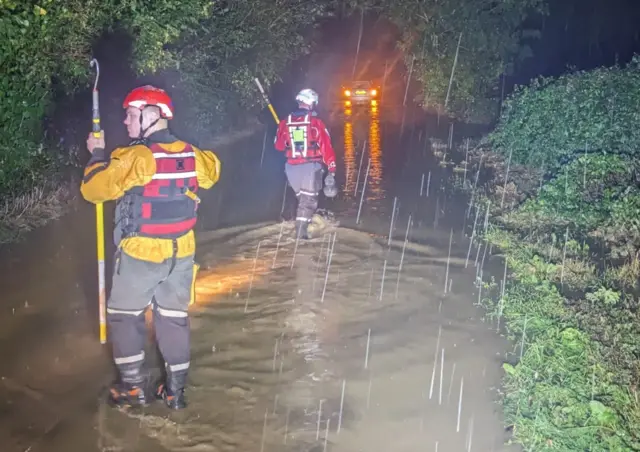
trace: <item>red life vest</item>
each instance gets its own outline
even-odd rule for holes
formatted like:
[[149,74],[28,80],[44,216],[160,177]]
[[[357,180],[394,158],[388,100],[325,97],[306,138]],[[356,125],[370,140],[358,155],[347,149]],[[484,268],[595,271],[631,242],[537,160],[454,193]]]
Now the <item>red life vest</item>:
[[149,147],[156,161],[156,172],[150,182],[142,187],[136,187],[128,191],[119,203],[119,214],[116,220],[122,232],[122,238],[134,236],[140,236],[156,238],[175,239],[185,234],[195,227],[197,219],[197,209],[199,201],[196,194],[198,190],[198,183],[195,168],[196,168],[195,153],[191,145],[186,143],[184,149],[180,152],[167,152],[155,143],[151,143]]
[[313,116],[309,113],[302,115],[296,112],[288,116],[286,124],[291,146],[286,151],[286,156],[290,163],[300,163],[318,161],[322,161],[322,155],[318,141],[319,134],[318,129],[313,120]]

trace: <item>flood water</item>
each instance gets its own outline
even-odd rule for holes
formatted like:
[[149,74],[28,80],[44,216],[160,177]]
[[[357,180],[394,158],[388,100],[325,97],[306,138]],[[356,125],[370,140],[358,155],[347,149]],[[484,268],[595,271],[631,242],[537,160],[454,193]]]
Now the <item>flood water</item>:
[[80,200],[76,212],[28,236],[28,241],[1,249],[2,322],[0,330],[3,352],[0,388],[0,442],[2,451],[137,451],[409,451],[507,451],[498,394],[502,361],[507,345],[475,305],[474,264],[466,262],[468,239],[462,235],[464,203],[443,192],[443,178],[427,138],[448,138],[449,125],[411,111],[394,108],[349,112],[337,105],[330,113],[330,128],[339,159],[340,195],[334,200],[322,200],[322,206],[334,213],[340,225],[330,224],[313,241],[295,242],[292,224],[279,221],[285,186],[282,160],[271,147],[272,135],[259,135],[219,150],[223,160],[223,180],[203,198],[198,237],[198,260],[202,267],[198,280],[196,305],[192,306],[192,365],[187,410],[169,413],[160,403],[141,411],[117,411],[104,404],[102,390],[113,377],[108,346],[100,346],[97,334],[94,219],[92,207]]

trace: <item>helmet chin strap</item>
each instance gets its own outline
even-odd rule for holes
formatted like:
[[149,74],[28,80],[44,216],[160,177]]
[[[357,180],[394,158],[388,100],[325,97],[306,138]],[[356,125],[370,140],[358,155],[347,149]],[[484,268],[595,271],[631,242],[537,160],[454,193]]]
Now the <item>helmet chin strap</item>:
[[161,118],[159,117],[146,128],[143,128],[143,113],[146,108],[148,108],[148,106],[141,109],[141,113],[139,118],[140,130],[139,135],[137,139],[139,141],[145,140],[146,138],[145,136],[146,132],[156,125]]

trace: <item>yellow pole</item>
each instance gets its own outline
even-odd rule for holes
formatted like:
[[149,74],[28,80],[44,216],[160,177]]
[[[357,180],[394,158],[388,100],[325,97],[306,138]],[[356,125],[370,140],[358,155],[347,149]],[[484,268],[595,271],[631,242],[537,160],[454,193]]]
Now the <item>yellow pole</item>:
[[269,101],[268,105],[267,105],[275,120],[276,124],[279,124],[279,119],[273,107]]
[[97,246],[98,271],[99,293],[99,325],[100,343],[104,345],[107,341],[106,308],[106,296],[105,273],[105,250],[104,227],[104,212],[103,203],[98,203],[96,206],[96,224]]
[[260,82],[258,78],[255,78],[254,80],[260,91],[264,100],[268,107],[277,125],[280,121],[273,107]]
[[[104,215],[104,210],[103,203],[96,203],[96,226],[97,248],[99,294],[99,335],[101,344],[106,344],[107,340],[106,307],[105,261]],[[101,134],[99,106],[99,96],[97,87],[100,73],[97,59],[91,59],[90,66],[96,68],[96,75],[92,95],[92,132],[95,138],[99,138]]]

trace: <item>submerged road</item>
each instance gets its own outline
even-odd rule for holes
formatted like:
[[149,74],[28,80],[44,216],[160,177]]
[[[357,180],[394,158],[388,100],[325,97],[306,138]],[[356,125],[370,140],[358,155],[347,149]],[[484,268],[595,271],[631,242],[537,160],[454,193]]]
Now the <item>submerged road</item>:
[[[99,345],[97,330],[93,208],[82,200],[68,216],[28,235],[25,242],[0,248],[1,323],[0,442],[2,451],[250,451],[417,451],[507,451],[497,395],[501,372],[501,358],[506,346],[474,305],[473,269],[465,269],[468,240],[461,235],[465,203],[442,191],[443,175],[434,156],[430,138],[448,139],[450,125],[409,109],[380,105],[375,109],[346,109],[337,103],[326,112],[339,161],[340,194],[336,200],[322,200],[322,207],[334,212],[342,227],[329,229],[308,244],[297,244],[291,237],[292,225],[279,223],[285,185],[281,157],[271,148],[272,131],[245,139],[219,150],[224,165],[222,182],[203,197],[199,227],[198,259],[202,266],[192,318],[193,357],[188,410],[170,414],[159,405],[142,412],[119,412],[106,407],[101,390],[113,379],[108,346]],[[355,222],[361,199],[363,204],[360,225]],[[453,136],[458,141],[465,132],[460,126]]]

